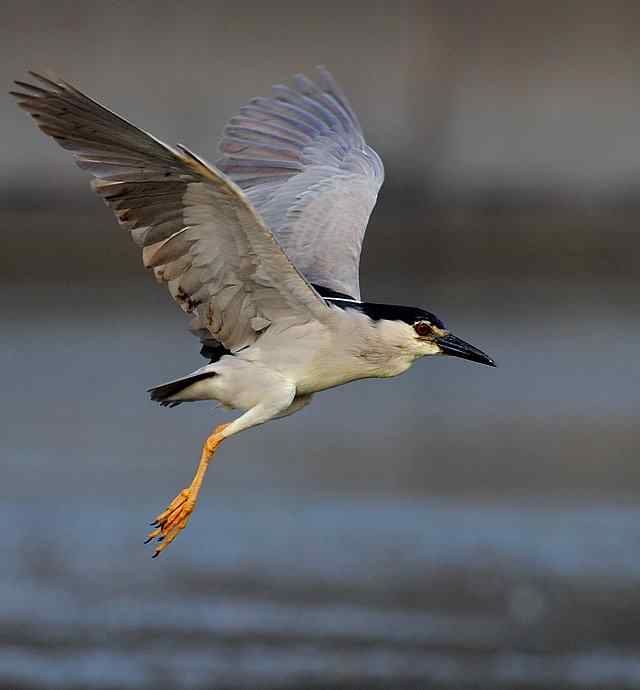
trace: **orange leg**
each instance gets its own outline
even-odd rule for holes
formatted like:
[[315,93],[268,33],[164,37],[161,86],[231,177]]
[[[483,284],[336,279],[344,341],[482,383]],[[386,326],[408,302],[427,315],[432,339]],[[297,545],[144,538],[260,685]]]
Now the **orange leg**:
[[151,524],[155,529],[148,534],[145,543],[148,543],[157,537],[158,542],[163,542],[154,550],[153,558],[157,557],[176,537],[187,525],[196,503],[203,479],[209,464],[217,448],[224,439],[222,432],[229,424],[222,424],[216,428],[212,434],[208,437],[204,445],[199,465],[191,485],[181,491],[178,495],[170,504]]

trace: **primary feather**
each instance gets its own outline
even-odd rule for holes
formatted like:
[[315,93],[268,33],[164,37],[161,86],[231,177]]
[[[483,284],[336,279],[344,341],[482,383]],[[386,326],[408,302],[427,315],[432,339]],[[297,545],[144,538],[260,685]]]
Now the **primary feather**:
[[166,283],[170,293],[183,310],[195,316],[193,327],[202,337],[205,347],[214,347],[217,342],[233,353],[251,344],[274,322],[299,323],[323,319],[328,309],[318,294],[295,268],[242,191],[220,171],[209,166],[184,147],[172,148],[110,111],[63,80],[31,73],[44,86],[16,81],[21,90],[13,93],[20,105],[32,115],[40,128],[73,154],[78,165],[92,173],[95,178],[94,187],[143,251],[144,264],[152,268],[158,280]]

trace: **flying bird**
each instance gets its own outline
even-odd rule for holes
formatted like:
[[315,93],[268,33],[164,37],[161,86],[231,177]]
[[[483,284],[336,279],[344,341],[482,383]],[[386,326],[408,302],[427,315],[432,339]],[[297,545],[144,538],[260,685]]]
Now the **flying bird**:
[[451,333],[440,318],[423,308],[365,302],[360,297],[359,264],[364,232],[384,178],[383,161],[366,143],[356,114],[329,72],[320,66],[315,82],[298,74],[290,86],[274,85],[271,96],[251,99],[226,125],[220,144],[221,156],[214,166],[182,145],[169,146],[111,111],[59,77],[30,72],[35,82],[16,81],[15,97],[42,131],[70,151],[79,167],[94,175],[93,186],[142,250],[143,263],[191,318],[190,329],[201,339],[201,354],[209,360],[205,366],[180,378],[150,389],[150,398],[167,407],[193,401],[212,400],[242,412],[233,422],[219,425],[206,440],[193,481],[154,519],[147,542],[157,539],[154,557],[160,554],[186,526],[193,511],[209,463],[222,442],[241,431],[296,412],[308,404],[315,393],[359,379],[398,376],[423,356],[450,355],[495,367],[491,357]]

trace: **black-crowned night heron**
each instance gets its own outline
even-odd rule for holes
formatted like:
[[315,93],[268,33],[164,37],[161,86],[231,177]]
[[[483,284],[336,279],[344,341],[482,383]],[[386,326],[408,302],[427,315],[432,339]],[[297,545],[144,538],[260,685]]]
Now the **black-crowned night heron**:
[[361,302],[358,271],[363,235],[384,177],[382,160],[364,141],[361,126],[347,99],[327,71],[320,67],[317,84],[299,74],[292,87],[274,86],[272,97],[252,99],[226,126],[221,143],[222,157],[213,166],[183,146],[170,147],[107,109],[62,80],[32,73],[39,84],[16,82],[19,91],[11,92],[43,131],[72,153],[78,165],[96,178],[92,184],[142,249],[144,265],[150,268],[184,311],[192,315],[191,329],[202,341],[202,354],[211,361],[193,373],[150,390],[152,399],[170,407],[188,401],[213,400],[243,412],[233,423],[219,425],[205,442],[195,478],[154,521],[147,542],[157,537],[156,557],[188,523],[210,460],[223,440],[241,431],[302,409],[316,392],[363,378],[397,376],[423,356],[450,355],[493,366],[494,362],[484,353],[450,333],[438,317],[420,308]]

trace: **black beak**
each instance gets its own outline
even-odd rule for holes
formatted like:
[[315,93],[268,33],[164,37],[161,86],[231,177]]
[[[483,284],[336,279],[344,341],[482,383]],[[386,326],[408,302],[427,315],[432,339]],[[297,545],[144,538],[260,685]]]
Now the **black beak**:
[[448,335],[434,338],[436,342],[444,354],[458,357],[490,366],[495,367],[495,363],[490,357],[480,350],[453,335]]

